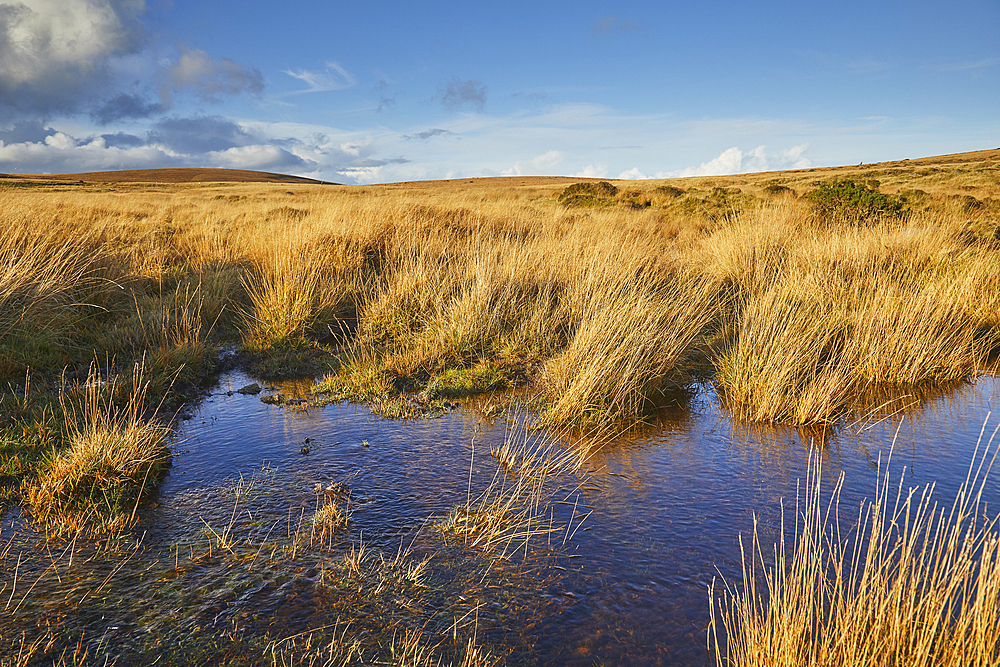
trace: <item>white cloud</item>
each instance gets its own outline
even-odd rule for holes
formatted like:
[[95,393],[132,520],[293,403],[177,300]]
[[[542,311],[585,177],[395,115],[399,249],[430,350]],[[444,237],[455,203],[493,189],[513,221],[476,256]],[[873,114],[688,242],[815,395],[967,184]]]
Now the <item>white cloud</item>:
[[608,170],[608,164],[599,163],[597,164],[589,165],[585,166],[582,170],[572,175],[574,176],[588,178],[602,178],[607,176]]
[[620,173],[617,178],[620,180],[643,180],[649,178],[636,167],[634,167]]
[[551,150],[528,161],[517,161],[512,167],[501,171],[502,175],[510,176],[514,175],[518,176],[523,175],[551,175],[554,168],[563,161],[564,156],[559,150]]
[[355,77],[338,63],[330,61],[325,63],[325,70],[316,71],[304,70],[284,70],[284,73],[302,81],[309,87],[305,89],[296,91],[288,94],[316,92],[324,92],[344,89],[354,86],[356,82]]
[[[161,147],[149,145],[129,148],[109,147],[103,138],[99,137],[83,143],[59,131],[42,141],[0,145],[0,163],[5,171],[13,171],[33,173],[65,173],[119,169],[179,166],[173,156]],[[22,165],[31,165],[28,169],[18,168]]]
[[808,168],[812,163],[805,155],[809,148],[809,144],[802,144],[773,155],[766,154],[766,146],[761,145],[745,153],[736,146],[724,151],[717,157],[696,167],[690,167],[677,171],[657,172],[656,178],[672,178],[679,177],[724,175],[779,170]]
[[273,145],[251,145],[227,148],[226,150],[209,152],[205,156],[213,167],[252,170],[271,170],[287,168],[292,164],[297,162],[302,163],[301,159],[286,150]]
[[109,63],[112,58],[133,53],[141,47],[142,32],[136,18],[145,9],[142,0],[17,0],[0,5],[0,104],[7,104],[23,110],[49,111],[70,108],[80,104],[80,97],[87,97],[104,88],[110,81]]

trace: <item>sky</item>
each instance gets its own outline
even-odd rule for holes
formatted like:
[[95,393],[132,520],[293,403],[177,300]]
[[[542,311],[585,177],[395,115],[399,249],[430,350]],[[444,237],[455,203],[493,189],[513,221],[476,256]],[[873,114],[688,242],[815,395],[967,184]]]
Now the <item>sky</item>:
[[791,2],[785,0],[677,2],[533,2],[455,3],[216,0],[0,0],[0,173],[53,173],[165,167],[219,167],[281,172],[348,184],[509,175],[553,175],[619,178],[664,178],[865,163],[1000,147],[1000,0]]

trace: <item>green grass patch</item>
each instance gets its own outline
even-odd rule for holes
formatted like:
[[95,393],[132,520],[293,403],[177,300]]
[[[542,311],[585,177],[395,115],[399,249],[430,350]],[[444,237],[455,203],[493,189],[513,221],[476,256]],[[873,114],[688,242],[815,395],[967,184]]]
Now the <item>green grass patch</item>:
[[318,344],[310,344],[303,342],[300,346],[288,348],[274,347],[244,352],[244,366],[249,375],[266,380],[277,380],[313,377],[333,371],[338,365],[337,357],[332,351]]
[[500,366],[485,361],[471,368],[452,368],[436,375],[428,382],[425,393],[429,398],[460,397],[506,389],[510,387],[510,383],[506,375]]
[[610,205],[614,203],[614,199],[618,193],[618,188],[606,181],[600,181],[595,183],[576,183],[565,188],[558,198],[559,203],[571,207],[597,207]]

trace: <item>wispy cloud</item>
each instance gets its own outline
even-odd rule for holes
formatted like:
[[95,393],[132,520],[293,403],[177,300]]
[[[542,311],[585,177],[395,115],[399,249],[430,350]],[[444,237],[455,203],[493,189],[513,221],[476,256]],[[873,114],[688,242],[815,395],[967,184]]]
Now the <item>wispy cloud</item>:
[[455,132],[441,128],[434,128],[417,133],[401,135],[404,140],[413,140],[426,141],[429,139],[440,136],[458,136]]
[[925,67],[931,71],[948,72],[986,69],[1000,65],[1000,58],[990,58],[977,61],[958,63],[938,64]]
[[383,78],[375,88],[376,91],[379,95],[379,101],[376,109],[376,113],[380,113],[387,109],[396,105],[396,94],[389,96],[387,92],[389,85]]
[[564,160],[564,154],[557,150],[550,150],[530,160],[524,161],[518,161],[510,168],[506,169],[501,172],[504,175],[510,176],[517,175],[551,175],[554,168]]
[[327,61],[323,70],[284,70],[284,73],[302,81],[309,87],[288,94],[293,94],[334,91],[352,87],[357,83],[355,77],[338,63],[331,61]]
[[623,20],[612,14],[598,19],[590,31],[592,36],[600,36],[613,34],[617,33],[622,34],[638,34],[642,32],[641,28],[635,23],[629,20]]
[[479,80],[469,80],[463,81],[457,77],[455,77],[444,85],[441,91],[441,100],[445,107],[456,109],[469,105],[481,112],[484,108],[487,95],[487,87]]

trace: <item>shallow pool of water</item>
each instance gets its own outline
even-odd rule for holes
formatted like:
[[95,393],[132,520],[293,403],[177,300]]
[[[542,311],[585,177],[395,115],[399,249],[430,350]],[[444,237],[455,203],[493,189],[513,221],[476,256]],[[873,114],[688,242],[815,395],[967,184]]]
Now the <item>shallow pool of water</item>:
[[[472,403],[436,419],[389,421],[371,415],[366,408],[342,403],[299,411],[270,405],[235,391],[253,380],[236,372],[223,376],[211,395],[177,428],[173,463],[153,506],[146,510],[131,543],[108,549],[77,544],[44,546],[14,513],[6,516],[0,529],[3,551],[0,605],[7,604],[0,627],[6,651],[20,629],[54,627],[83,634],[93,656],[110,655],[124,664],[157,649],[209,635],[221,642],[266,634],[271,640],[331,624],[349,608],[337,592],[321,584],[330,565],[360,545],[388,558],[409,548],[417,559],[436,553],[432,590],[420,599],[397,595],[398,613],[424,619],[440,632],[474,623],[477,638],[508,654],[508,664],[553,665],[704,665],[713,662],[706,649],[708,586],[715,576],[733,577],[739,570],[738,534],[750,531],[756,512],[771,537],[783,503],[789,508],[807,472],[810,448],[818,443],[827,488],[843,473],[842,507],[855,509],[862,498],[874,496],[877,464],[892,452],[892,469],[911,486],[937,482],[936,498],[949,504],[966,473],[984,422],[1000,396],[998,379],[989,376],[918,400],[898,414],[877,413],[864,421],[827,432],[734,424],[705,387],[674,411],[661,413],[653,426],[606,444],[577,475],[562,480],[550,510],[555,533],[537,536],[508,563],[443,554],[432,522],[485,488],[498,470],[488,451],[502,442],[517,420],[487,419]],[[350,524],[318,549],[301,541],[319,501],[315,484],[349,489]],[[986,490],[991,507],[1000,499],[1000,486],[994,478]],[[300,383],[281,388],[291,396],[308,388]]]

